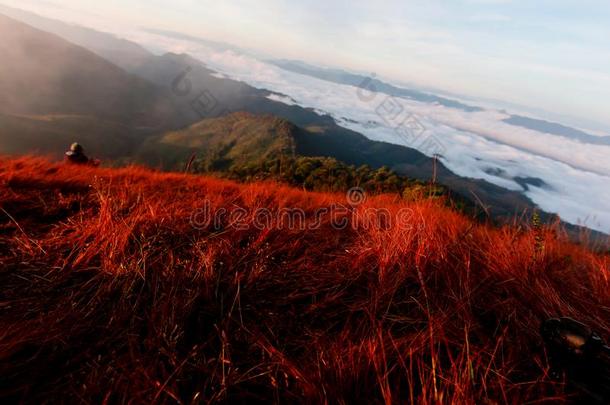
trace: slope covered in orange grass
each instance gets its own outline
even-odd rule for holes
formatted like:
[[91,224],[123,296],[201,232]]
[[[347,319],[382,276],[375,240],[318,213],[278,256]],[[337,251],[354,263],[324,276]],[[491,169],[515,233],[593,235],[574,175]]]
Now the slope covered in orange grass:
[[[538,331],[543,318],[560,315],[578,318],[603,334],[610,329],[610,258],[563,241],[559,231],[548,229],[491,228],[455,213],[436,200],[402,201],[393,196],[375,196],[360,204],[346,202],[345,195],[310,193],[270,183],[244,185],[212,178],[154,172],[139,168],[101,169],[63,166],[32,158],[0,161],[0,396],[6,400],[126,403],[197,403],[269,401],[295,403],[522,403],[543,399],[566,400],[563,384],[551,382]],[[287,208],[305,214],[293,223],[280,220]],[[217,215],[217,223],[205,219]]]

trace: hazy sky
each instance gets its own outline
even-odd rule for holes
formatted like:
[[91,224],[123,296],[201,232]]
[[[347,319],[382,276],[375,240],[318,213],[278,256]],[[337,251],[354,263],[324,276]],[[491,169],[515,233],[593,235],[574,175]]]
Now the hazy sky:
[[276,56],[376,73],[397,80],[471,96],[497,99],[599,122],[610,128],[610,1],[606,0],[313,0],[119,0],[94,1],[84,0],[0,0],[4,4],[36,11],[42,14],[115,32],[139,28],[158,28],[176,31],[234,44]]

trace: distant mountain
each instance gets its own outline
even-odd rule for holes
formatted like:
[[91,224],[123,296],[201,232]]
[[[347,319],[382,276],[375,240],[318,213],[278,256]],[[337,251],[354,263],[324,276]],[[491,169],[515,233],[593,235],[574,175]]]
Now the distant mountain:
[[29,25],[43,31],[54,34],[74,44],[90,50],[99,56],[124,69],[128,70],[141,65],[147,61],[153,54],[140,45],[130,41],[118,38],[111,34],[101,32],[91,29],[40,16],[36,14],[15,8],[0,5],[0,13]]
[[503,121],[506,123],[540,132],[552,134],[579,141],[585,143],[597,145],[610,145],[610,136],[597,136],[589,134],[583,131],[579,130],[556,123],[517,115],[512,115]]
[[[398,87],[384,82],[374,77],[369,77],[336,69],[326,69],[313,66],[299,61],[277,60],[267,61],[282,69],[296,73],[338,84],[349,85],[392,96],[414,100],[419,102],[436,104],[468,112],[476,112],[485,110],[480,107],[465,104],[461,102],[415,90]],[[580,130],[556,123],[519,115],[512,115],[503,121],[509,124],[536,131],[564,137],[586,143],[601,145],[610,145],[610,136],[595,136]]]
[[436,103],[448,107],[470,112],[482,111],[481,107],[470,106],[455,100],[445,98],[415,90],[398,87],[384,82],[371,76],[366,76],[347,72],[343,70],[318,68],[302,62],[297,61],[277,60],[270,60],[268,62],[288,71],[316,78],[334,83],[358,87],[396,97],[400,97],[426,103]]
[[218,77],[201,62],[185,54],[180,55],[169,53],[164,55],[151,58],[146,64],[132,70],[134,74],[156,85],[172,96],[178,108],[178,113],[181,120],[192,123],[199,121],[204,118],[218,117],[232,112],[248,110],[247,106],[267,102],[268,91],[256,89],[244,83]]
[[178,110],[170,93],[148,81],[127,72],[88,50],[73,44],[53,34],[42,31],[0,14],[0,141],[0,153],[42,153],[56,156],[67,143],[79,141],[91,146],[95,153],[106,158],[128,155],[145,135],[183,126],[194,121],[181,121]]
[[221,118],[211,118],[203,120],[183,130],[169,132],[149,139],[141,146],[137,156],[144,161],[153,164],[160,164],[166,168],[175,169],[182,168],[186,160],[194,155],[200,159],[210,159],[214,158],[219,162],[224,162],[218,168],[223,170],[231,167],[287,154],[295,154],[295,133],[299,130],[294,125],[284,120],[271,116],[257,116],[247,113],[235,113]]
[[0,112],[18,115],[48,115],[52,114],[93,116],[97,118],[131,125],[135,127],[162,125],[173,114],[171,105],[159,89],[151,83],[128,73],[84,48],[72,44],[54,35],[39,30],[0,14],[0,53],[2,60],[0,64]]

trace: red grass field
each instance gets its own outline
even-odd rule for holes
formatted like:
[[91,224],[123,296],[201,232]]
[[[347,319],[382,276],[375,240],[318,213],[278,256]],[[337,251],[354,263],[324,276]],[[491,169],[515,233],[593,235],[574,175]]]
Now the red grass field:
[[[152,403],[280,402],[285,403],[452,403],[517,404],[567,400],[563,384],[550,381],[545,353],[537,332],[542,319],[563,314],[586,322],[603,335],[610,330],[610,258],[564,241],[557,229],[494,228],[474,222],[432,200],[405,202],[391,196],[374,196],[345,216],[355,225],[336,230],[328,217],[314,230],[233,226],[226,217],[220,227],[192,227],[191,215],[208,199],[211,209],[243,207],[248,213],[263,207],[275,212],[284,207],[301,207],[310,216],[317,208],[345,203],[345,195],[306,192],[270,183],[243,185],[212,178],[159,173],[141,169],[99,169],[63,166],[32,158],[0,161],[0,397],[9,402]],[[362,212],[368,207],[383,207],[393,214],[406,207],[412,214],[407,227],[366,227]]]

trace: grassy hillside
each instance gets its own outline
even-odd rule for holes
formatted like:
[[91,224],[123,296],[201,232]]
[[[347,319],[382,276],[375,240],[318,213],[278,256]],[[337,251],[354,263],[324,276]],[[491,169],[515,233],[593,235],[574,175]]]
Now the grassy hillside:
[[142,146],[138,154],[138,159],[154,166],[159,165],[169,169],[183,168],[186,163],[194,154],[199,161],[215,161],[215,167],[210,167],[210,170],[226,170],[233,166],[256,162],[262,159],[277,157],[284,154],[292,155],[295,151],[295,145],[294,134],[296,127],[284,120],[269,116],[256,116],[246,113],[236,113],[225,117],[205,119],[183,130],[169,132],[147,140]]
[[[572,316],[587,323],[601,333],[610,330],[610,258],[566,242],[559,228],[497,229],[477,224],[430,199],[409,201],[383,195],[356,202],[340,194],[310,193],[270,183],[243,185],[207,177],[160,173],[134,168],[116,170],[69,167],[28,158],[0,161],[0,371],[0,397],[5,403],[59,401],[77,402],[212,403],[223,402],[354,403],[369,398],[369,403],[526,403],[532,401],[564,401],[570,393],[562,384],[551,382],[537,329],[542,319],[558,315]],[[287,208],[303,210],[304,218],[291,224],[282,219]],[[217,221],[205,222],[206,213],[226,212]],[[345,207],[334,216],[315,214],[333,207]],[[391,223],[377,220],[386,212]]]
[[245,182],[268,180],[275,181],[312,191],[346,192],[354,187],[358,187],[371,194],[395,194],[405,196],[412,193],[417,195],[426,193],[432,196],[447,195],[447,191],[441,186],[425,183],[399,175],[385,167],[378,169],[373,169],[368,166],[357,167],[343,163],[333,158],[321,157],[282,156],[277,158],[269,158],[232,167],[228,172],[214,172],[215,175]]

